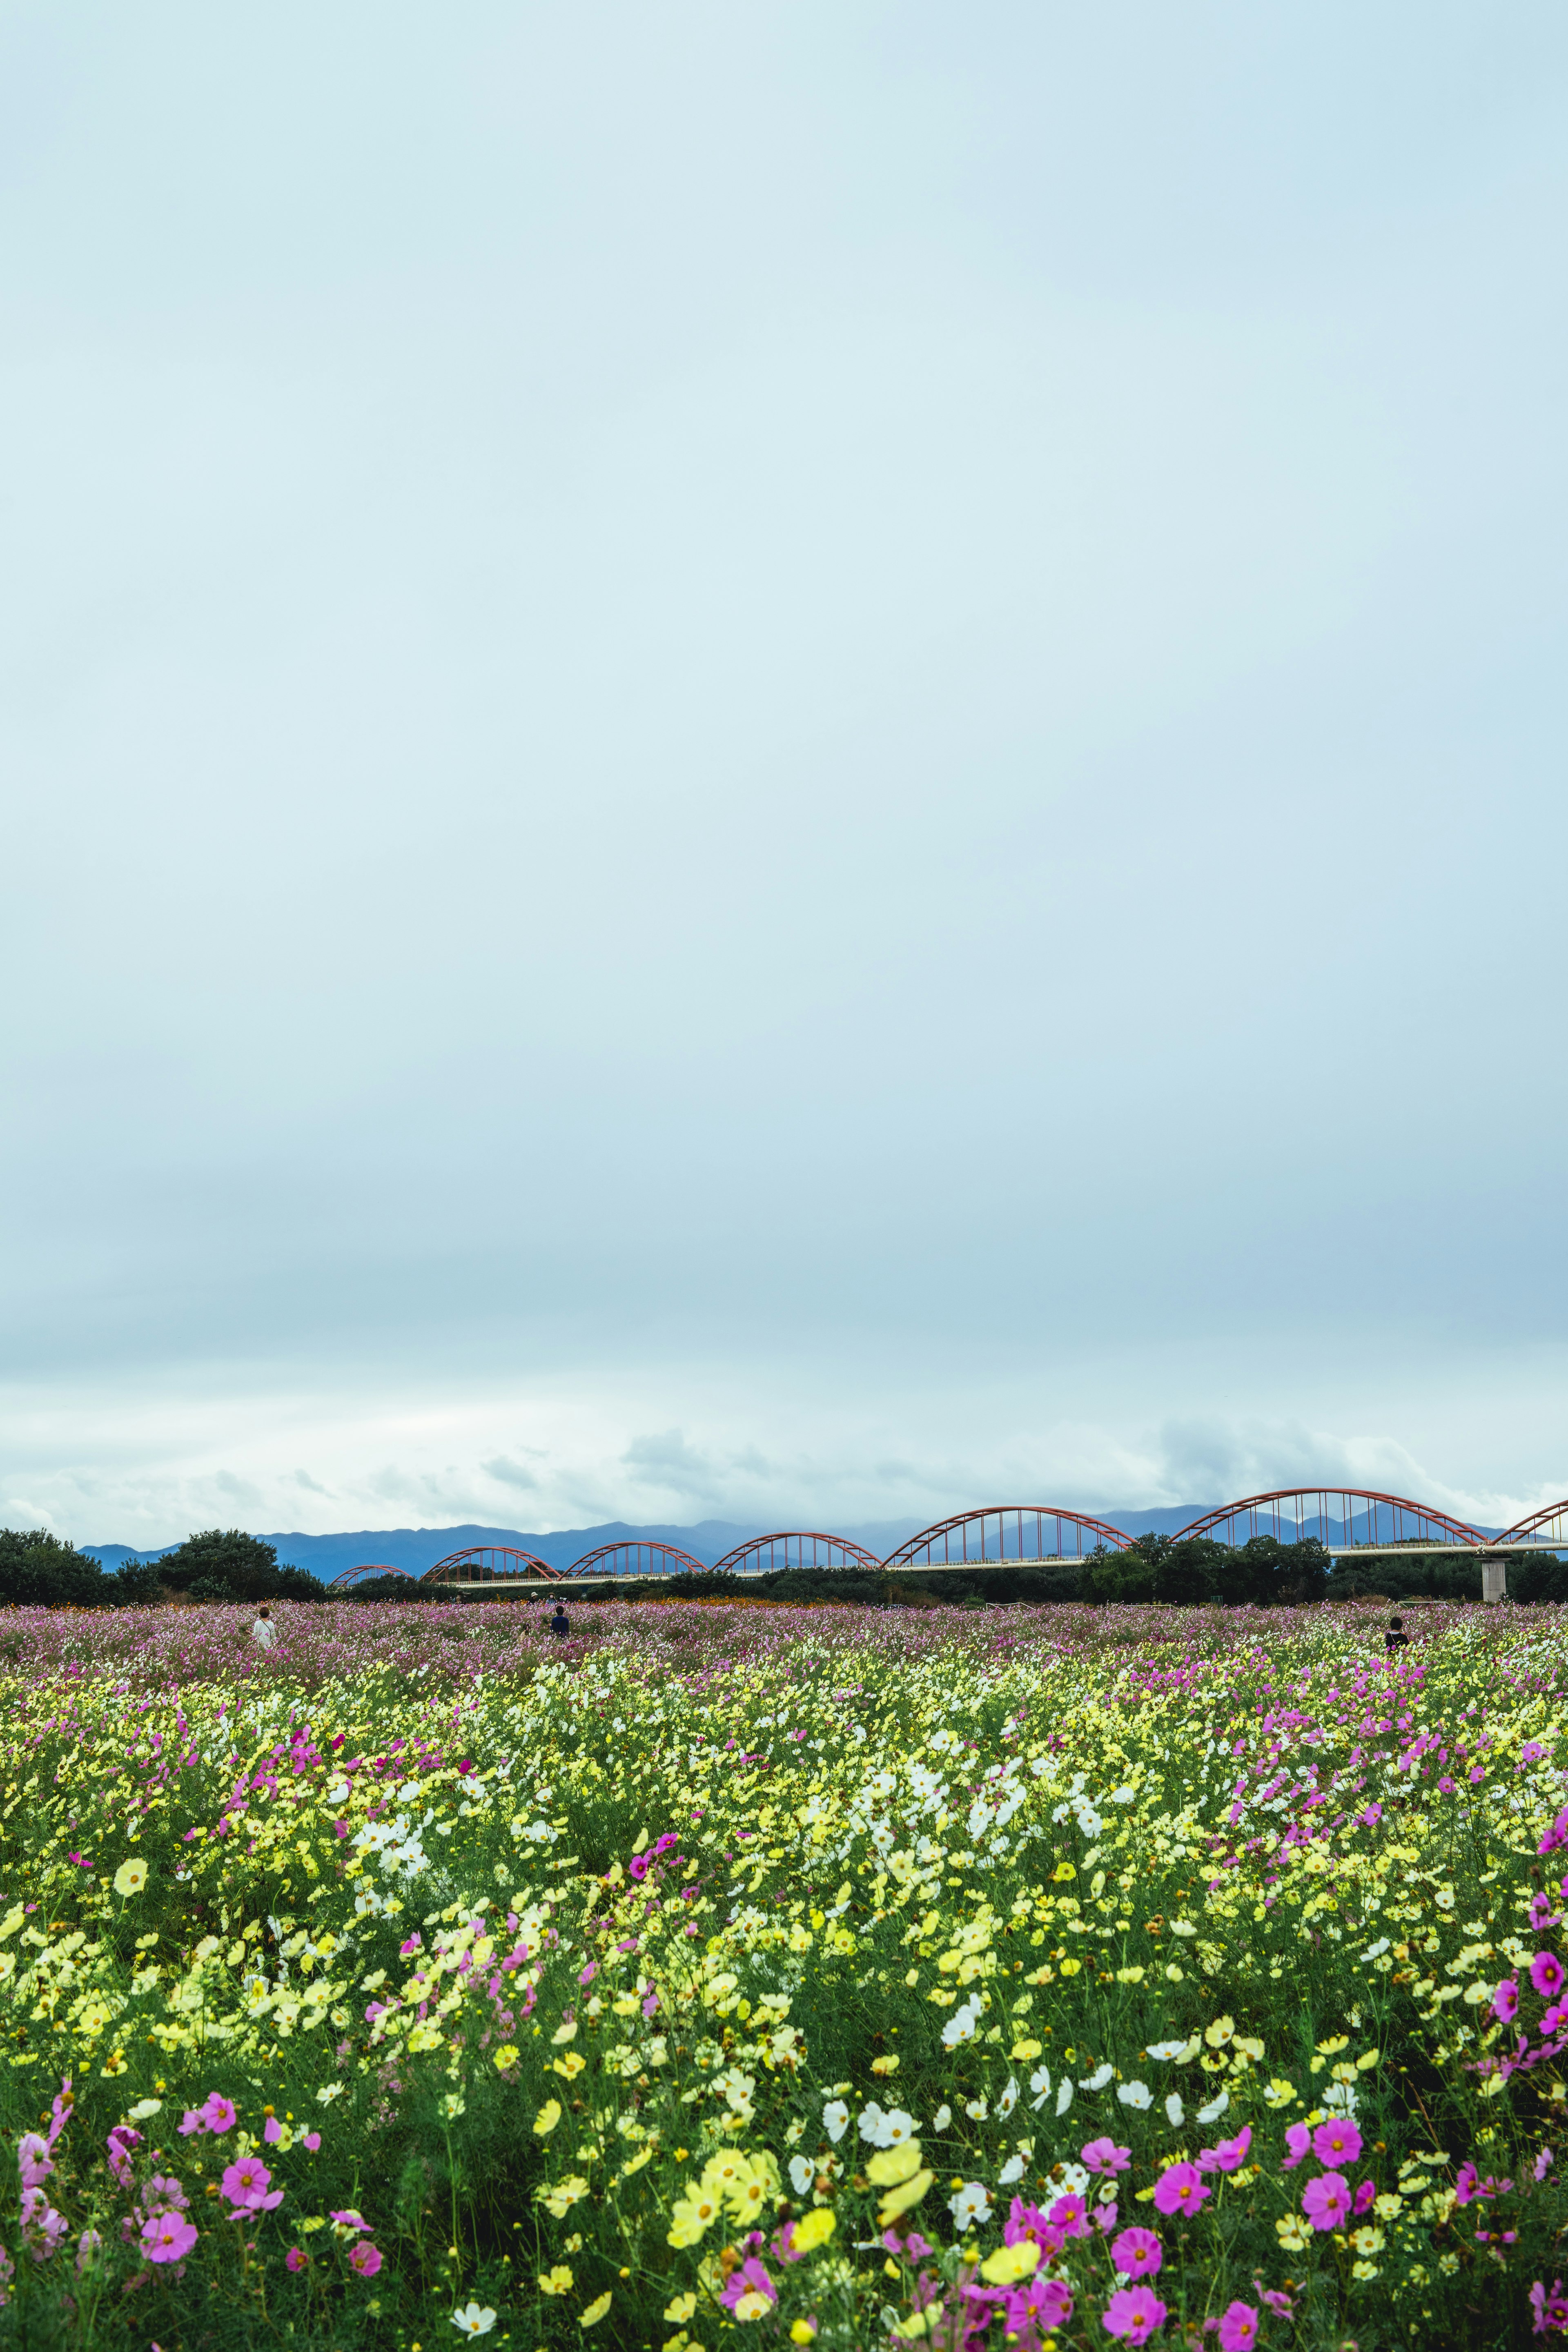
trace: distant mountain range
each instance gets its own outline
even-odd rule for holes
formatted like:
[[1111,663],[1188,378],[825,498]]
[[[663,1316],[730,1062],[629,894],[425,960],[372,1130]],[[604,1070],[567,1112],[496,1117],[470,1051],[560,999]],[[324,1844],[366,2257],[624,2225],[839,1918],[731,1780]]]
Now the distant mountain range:
[[[670,1544],[709,1566],[737,1546],[771,1530],[763,1527],[710,1519],[691,1525],[636,1525],[621,1522],[542,1533],[469,1524],[444,1528],[361,1530],[338,1534],[268,1533],[262,1538],[275,1546],[280,1561],[307,1570],[326,1582],[353,1567],[381,1563],[418,1575],[454,1551],[482,1545],[509,1545],[532,1553],[552,1567],[563,1569],[601,1545],[643,1540]],[[1151,1510],[1098,1507],[1090,1514],[1130,1535],[1176,1532],[1211,1507],[1196,1504]],[[883,1558],[929,1522],[912,1517],[829,1529]],[[112,1571],[127,1561],[155,1561],[174,1545],[145,1551],[112,1542],[80,1547]],[[1365,1517],[1353,1520],[1348,1536],[1339,1521],[1309,1521],[1304,1531],[1334,1545],[1370,1538]]]

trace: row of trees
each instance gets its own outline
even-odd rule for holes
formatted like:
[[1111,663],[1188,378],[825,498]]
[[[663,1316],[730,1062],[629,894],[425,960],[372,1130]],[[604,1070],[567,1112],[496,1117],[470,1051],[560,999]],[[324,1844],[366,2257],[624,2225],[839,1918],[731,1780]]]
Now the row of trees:
[[123,1606],[177,1596],[194,1601],[258,1602],[277,1599],[323,1601],[327,1591],[316,1577],[292,1565],[279,1564],[275,1546],[238,1529],[201,1531],[153,1561],[127,1560],[118,1570],[104,1569],[95,1559],[48,1531],[0,1529],[0,1605]]

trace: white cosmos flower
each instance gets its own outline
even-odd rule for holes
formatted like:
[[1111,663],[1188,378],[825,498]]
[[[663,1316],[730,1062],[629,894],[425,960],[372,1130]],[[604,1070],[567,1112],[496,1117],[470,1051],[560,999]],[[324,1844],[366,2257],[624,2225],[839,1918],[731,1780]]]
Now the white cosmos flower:
[[957,2009],[943,2029],[942,2038],[945,2046],[952,2048],[974,2039],[977,2032],[981,2011],[978,2005],[966,2005]]
[[875,2101],[868,2103],[858,2120],[860,2137],[879,2149],[901,2144],[913,2136],[913,2118],[904,2111],[896,2109],[885,2114]]
[[1058,2087],[1055,2111],[1058,2117],[1065,2116],[1071,2105],[1074,2093],[1073,2080],[1068,2076],[1062,2079]]
[[1112,2078],[1114,2068],[1109,2062],[1104,2062],[1087,2078],[1079,2078],[1079,2087],[1090,2092],[1101,2091]]
[[1007,2082],[995,2102],[995,2112],[998,2117],[1005,2117],[1011,2114],[1017,2101],[1019,2089],[1016,2077],[1009,2075]]
[[1215,2123],[1226,2110],[1230,2103],[1228,2092],[1222,2090],[1215,2098],[1196,2111],[1197,2120],[1205,2125]]
[[470,2300],[467,2305],[457,2310],[451,2315],[451,2324],[465,2335],[475,2336],[489,2333],[496,2324],[497,2313],[493,2308],[480,2306],[476,2301]]
[[1087,2194],[1090,2182],[1090,2175],[1081,2164],[1065,2162],[1061,2167],[1058,2186],[1060,2192],[1082,2196]]
[[931,2128],[934,2135],[944,2132],[952,2122],[952,2110],[950,2105],[945,2103],[939,2107],[933,2118]]
[[1180,2095],[1173,2092],[1166,2097],[1164,2104],[1166,2115],[1173,2126],[1180,2127],[1184,2120],[1184,2103]]
[[1120,2084],[1117,2093],[1118,2099],[1126,2105],[1141,2112],[1148,2109],[1152,2105],[1152,2095],[1148,2086],[1139,2079]]
[[831,2140],[836,2144],[842,2139],[850,2119],[848,2106],[839,2098],[827,2103],[823,2109],[823,2122]]
[[987,2119],[988,2106],[985,2097],[982,2096],[965,2103],[965,2112],[972,2120],[982,2121]]
[[946,2201],[961,2231],[989,2219],[992,2209],[990,2197],[983,2185],[977,2182],[968,2182]]
[[1020,2154],[1016,2154],[998,2173],[998,2185],[1003,2186],[1012,2186],[1022,2178],[1025,2168],[1025,2158]]
[[1181,2039],[1162,2042],[1146,2046],[1144,2054],[1158,2061],[1166,2062],[1175,2059],[1185,2045]]
[[815,2165],[797,2153],[790,2158],[788,2168],[793,2187],[797,2198],[805,2198],[810,2189],[816,2176]]

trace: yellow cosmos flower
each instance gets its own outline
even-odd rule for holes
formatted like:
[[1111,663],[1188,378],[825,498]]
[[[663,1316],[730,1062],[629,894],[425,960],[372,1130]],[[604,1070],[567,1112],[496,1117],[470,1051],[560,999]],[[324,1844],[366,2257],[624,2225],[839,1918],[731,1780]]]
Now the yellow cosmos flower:
[[147,1863],[142,1857],[134,1856],[124,1861],[116,1871],[112,1884],[116,1894],[125,1897],[140,1893],[146,1884],[149,1874]]

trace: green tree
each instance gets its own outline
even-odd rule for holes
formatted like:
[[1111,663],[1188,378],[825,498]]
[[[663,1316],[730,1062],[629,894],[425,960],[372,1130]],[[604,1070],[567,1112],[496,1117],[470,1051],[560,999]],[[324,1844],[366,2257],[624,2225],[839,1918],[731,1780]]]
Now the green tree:
[[0,1605],[70,1604],[79,1606],[100,1606],[112,1599],[111,1580],[106,1579],[98,1561],[45,1529],[16,1530],[0,1528]]
[[214,1529],[190,1535],[182,1544],[163,1555],[156,1564],[158,1578],[167,1589],[193,1599],[255,1602],[284,1598],[324,1600],[325,1589],[315,1576],[290,1565],[279,1565],[274,1545],[239,1529]]

